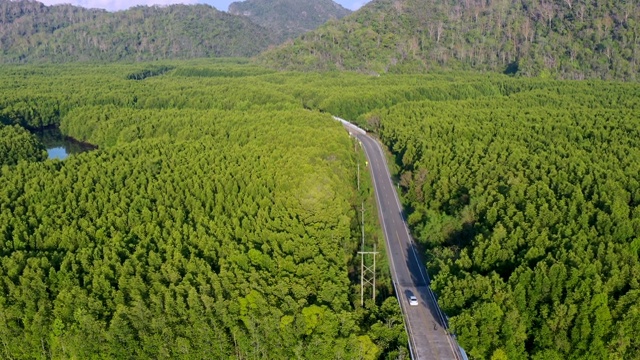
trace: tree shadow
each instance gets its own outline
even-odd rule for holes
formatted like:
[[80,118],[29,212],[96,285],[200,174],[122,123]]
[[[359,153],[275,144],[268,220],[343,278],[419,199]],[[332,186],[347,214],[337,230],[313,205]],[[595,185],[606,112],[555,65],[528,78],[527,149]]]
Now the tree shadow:
[[416,293],[409,289],[404,289],[404,298],[400,301],[406,301],[410,308],[409,297],[413,295],[418,298],[418,306],[426,306],[434,320],[433,324],[427,324],[427,326],[433,326],[435,330],[442,328],[448,329],[447,318],[438,305],[436,296],[430,288],[431,281],[426,269],[424,259],[417,244],[412,240],[406,250],[405,258],[407,268],[410,274],[411,284],[405,282],[405,286],[411,286],[416,289]]
[[509,63],[505,69],[504,72],[504,74],[509,75],[516,75],[519,69],[519,66],[518,61],[514,61],[510,63]]

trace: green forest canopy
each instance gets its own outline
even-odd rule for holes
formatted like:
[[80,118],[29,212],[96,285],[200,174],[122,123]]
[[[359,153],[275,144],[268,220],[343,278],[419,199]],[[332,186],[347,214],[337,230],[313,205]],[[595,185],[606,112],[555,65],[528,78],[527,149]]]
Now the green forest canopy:
[[548,87],[509,95],[470,100],[420,101],[405,103],[364,116],[378,123],[380,137],[392,149],[401,167],[400,184],[405,192],[405,204],[411,210],[408,219],[418,240],[425,246],[434,289],[444,310],[451,318],[451,325],[461,344],[473,358],[546,359],[600,359],[604,358],[627,359],[640,358],[640,343],[637,336],[640,327],[640,86],[602,83],[550,83]]
[[368,358],[406,356],[406,338],[396,300],[383,291],[377,304],[355,305],[350,276],[351,263],[359,241],[358,219],[352,208],[361,196],[355,189],[355,153],[347,133],[330,116],[303,109],[294,97],[259,84],[250,66],[192,63],[139,81],[129,75],[156,73],[140,65],[2,67],[1,98],[2,141],[20,140],[24,129],[56,124],[68,135],[98,145],[99,149],[62,160],[43,161],[16,153],[23,159],[0,167],[0,334],[2,358],[130,358],[227,358],[231,357],[310,358]]
[[295,38],[322,25],[332,19],[338,19],[349,15],[352,11],[345,8],[331,0],[243,0],[229,4],[228,12],[233,15],[246,16],[252,21],[268,30],[271,37],[278,43]]
[[284,45],[261,53],[258,60],[279,69],[315,71],[320,70],[347,70],[371,73],[423,73],[441,69],[486,71],[567,79],[580,79],[593,78],[604,79],[637,80],[640,63],[640,2],[631,0],[609,1],[549,0],[540,1],[526,0],[454,0],[375,0],[369,2],[353,14],[337,21],[332,21]]
[[[397,161],[399,183],[414,235],[426,253],[434,288],[461,344],[473,358],[638,358],[640,262],[640,153],[640,86],[631,83],[521,79],[489,74],[443,73],[415,76],[389,75],[277,73],[235,61],[195,62],[133,65],[10,67],[2,68],[0,121],[30,127],[59,124],[64,133],[100,146],[100,150],[57,161],[24,161],[2,168],[3,191],[0,203],[3,285],[0,335],[16,357],[39,357],[41,340],[52,355],[91,354],[99,350],[118,357],[116,344],[129,343],[143,357],[173,357],[215,350],[225,356],[253,356],[323,358],[360,356],[393,358],[404,353],[406,340],[398,323],[397,304],[383,298],[366,312],[354,305],[348,274],[354,247],[354,155],[342,129],[324,112],[355,120],[379,135]],[[100,340],[87,345],[88,336]]]
[[0,63],[38,63],[140,61],[150,61],[164,59],[177,59],[238,56],[247,57],[256,55],[275,41],[266,29],[253,23],[249,19],[220,11],[206,4],[158,6],[136,6],[126,10],[114,12],[98,9],[91,9],[65,4],[47,6],[34,0],[0,0]]

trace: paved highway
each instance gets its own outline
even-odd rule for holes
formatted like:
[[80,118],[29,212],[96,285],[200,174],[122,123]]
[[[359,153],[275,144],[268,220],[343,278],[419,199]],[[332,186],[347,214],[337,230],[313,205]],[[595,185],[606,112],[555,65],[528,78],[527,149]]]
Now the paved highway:
[[[422,260],[409,233],[398,197],[393,185],[383,151],[379,143],[371,137],[367,135],[365,131],[341,119],[335,118],[341,121],[346,129],[361,142],[367,156],[377,201],[379,217],[382,224],[386,240],[386,248],[389,259],[392,276],[397,296],[401,306],[407,329],[413,359],[463,359],[456,341],[447,331],[445,316],[441,311],[429,286],[430,281]],[[418,298],[418,306],[409,305],[409,298],[412,294]]]

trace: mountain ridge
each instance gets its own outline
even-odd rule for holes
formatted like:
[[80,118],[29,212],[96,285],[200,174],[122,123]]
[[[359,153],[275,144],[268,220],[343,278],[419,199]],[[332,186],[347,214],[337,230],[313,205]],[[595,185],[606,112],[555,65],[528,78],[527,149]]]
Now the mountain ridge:
[[114,12],[98,9],[90,9],[69,5],[48,6],[32,0],[11,1],[0,0],[0,63],[95,61],[144,61],[164,59],[179,59],[205,57],[250,57],[267,48],[273,41],[266,30],[245,18],[232,15],[203,4],[194,5],[139,6],[122,11]]
[[292,42],[260,55],[259,62],[279,69],[298,70],[347,70],[376,73],[393,72],[426,72],[435,69],[467,70],[517,73],[522,75],[576,79],[590,78],[636,80],[640,69],[640,5],[630,2],[584,3],[571,0],[520,1],[498,0],[490,2],[475,0],[434,1],[430,0],[373,0],[352,15],[337,21],[330,22]]
[[253,22],[270,30],[275,36],[278,42],[282,42],[288,39],[292,39],[304,33],[312,30],[332,19],[338,19],[348,15],[352,12],[331,0],[246,0],[241,2],[234,2],[229,5],[229,13],[236,15],[248,17]]

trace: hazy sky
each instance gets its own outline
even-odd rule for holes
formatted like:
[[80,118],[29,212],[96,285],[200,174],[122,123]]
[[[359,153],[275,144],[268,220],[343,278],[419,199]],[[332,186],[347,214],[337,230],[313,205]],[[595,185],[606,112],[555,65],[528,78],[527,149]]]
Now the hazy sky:
[[[235,1],[233,0],[38,0],[47,5],[66,3],[87,8],[99,8],[106,9],[110,11],[123,10],[136,5],[166,5],[178,3],[189,4],[202,3],[206,3],[213,6],[218,10],[227,11],[229,4]],[[370,0],[333,0],[348,9],[356,10]]]

